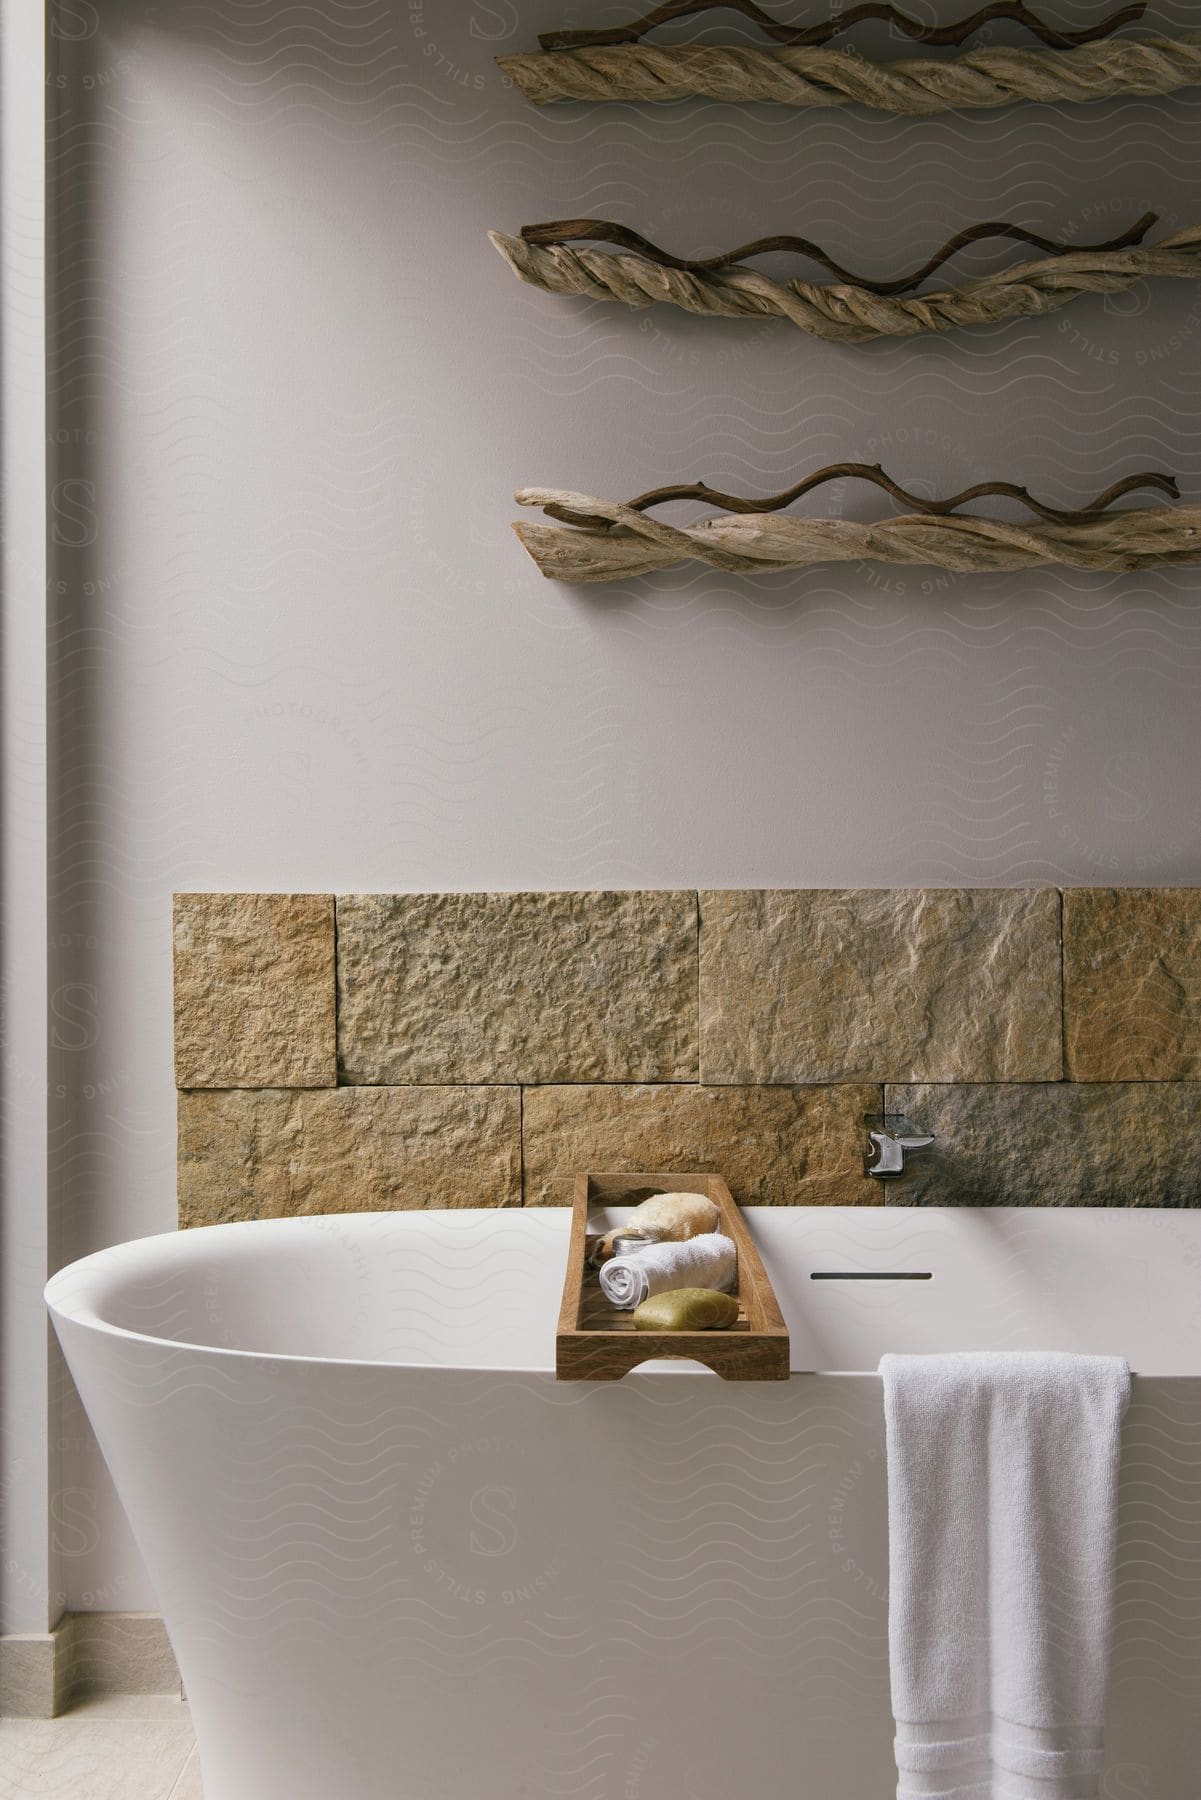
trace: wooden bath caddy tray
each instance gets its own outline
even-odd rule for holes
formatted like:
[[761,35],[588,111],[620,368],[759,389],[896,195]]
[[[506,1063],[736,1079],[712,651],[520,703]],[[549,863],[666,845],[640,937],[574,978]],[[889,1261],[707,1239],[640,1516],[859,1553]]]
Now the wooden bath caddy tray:
[[[789,1374],[789,1335],[770,1283],[740,1212],[724,1180],[713,1174],[657,1173],[579,1173],[575,1178],[572,1227],[556,1342],[556,1376],[562,1380],[617,1380],[643,1361],[667,1357],[693,1359],[728,1380],[785,1380]],[[634,1206],[653,1194],[673,1191],[705,1194],[719,1209],[718,1229],[737,1246],[739,1319],[733,1326],[719,1330],[683,1332],[635,1331],[630,1313],[614,1310],[601,1291],[597,1272],[586,1260],[587,1226],[593,1208]]]

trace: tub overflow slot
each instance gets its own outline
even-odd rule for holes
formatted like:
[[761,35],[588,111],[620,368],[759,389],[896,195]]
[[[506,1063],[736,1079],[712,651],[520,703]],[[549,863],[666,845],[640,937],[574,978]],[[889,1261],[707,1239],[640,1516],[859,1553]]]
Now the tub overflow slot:
[[810,1279],[816,1281],[822,1280],[841,1281],[926,1281],[932,1279],[932,1271],[899,1271],[865,1272],[822,1271],[810,1273]]

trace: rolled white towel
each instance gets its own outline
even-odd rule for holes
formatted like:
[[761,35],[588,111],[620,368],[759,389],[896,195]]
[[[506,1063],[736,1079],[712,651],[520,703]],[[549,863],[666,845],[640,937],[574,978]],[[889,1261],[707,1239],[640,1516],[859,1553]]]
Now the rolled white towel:
[[624,1256],[613,1258],[600,1269],[600,1285],[607,1299],[619,1310],[631,1310],[651,1296],[686,1287],[701,1287],[729,1293],[735,1287],[737,1276],[737,1253],[733,1240],[716,1231],[679,1242],[663,1242]]

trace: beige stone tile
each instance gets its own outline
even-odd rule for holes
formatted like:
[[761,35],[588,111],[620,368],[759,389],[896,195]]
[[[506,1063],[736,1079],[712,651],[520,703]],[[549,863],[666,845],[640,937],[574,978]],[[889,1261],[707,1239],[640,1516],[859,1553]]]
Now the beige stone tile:
[[881,1089],[870,1086],[788,1087],[704,1087],[681,1085],[531,1087],[524,1092],[524,1151],[526,1204],[570,1204],[572,1175],[578,1171],[708,1171],[723,1175],[739,1203],[784,1205],[881,1204],[878,1186],[863,1175],[864,1114],[881,1110]]
[[192,1752],[194,1740],[189,1719],[138,1721],[69,1715],[50,1721],[0,1720],[0,1800],[30,1800],[36,1795],[51,1800],[169,1800]]
[[336,1080],[336,1052],[333,896],[308,894],[180,894],[174,900],[175,1055],[177,1085],[188,1088],[333,1086]]
[[906,1205],[1121,1206],[1195,1206],[1201,1203],[1201,1083],[1104,1083],[888,1085],[886,1108],[907,1114],[916,1124],[937,1134],[937,1144],[910,1159],[910,1171],[903,1180],[884,1185],[884,1203]]
[[520,1203],[520,1096],[518,1088],[478,1087],[402,1087],[293,1091],[263,1090],[200,1091],[179,1094],[179,1223],[190,1226],[236,1220],[352,1211],[516,1205]]
[[1201,888],[1180,889],[1077,889],[1064,892],[1064,989],[1065,1035],[1068,1074],[1080,1081],[1145,1080],[1179,1081],[1201,1078]]
[[187,1761],[176,1785],[171,1791],[169,1800],[203,1800],[203,1789],[200,1762],[198,1752],[194,1750]]
[[700,953],[702,1079],[708,1082],[814,1082],[888,1079],[944,1081],[1057,1079],[1061,1073],[1059,897],[1054,890],[786,890],[701,893]]
[[74,1614],[72,1621],[70,1664],[74,1696],[108,1694],[134,1696],[180,1695],[180,1676],[161,1616],[150,1613],[99,1612]]
[[339,1049],[343,1079],[351,1083],[691,1080],[697,1079],[696,898],[691,891],[354,895],[337,898]]
[[139,1722],[186,1721],[190,1726],[191,1716],[188,1704],[178,1690],[172,1693],[91,1693],[75,1700],[68,1711],[71,1718],[103,1719]]
[[0,1637],[0,1718],[50,1719],[58,1708],[61,1679],[55,1670],[62,1653],[56,1651],[55,1635],[48,1634],[6,1634]]

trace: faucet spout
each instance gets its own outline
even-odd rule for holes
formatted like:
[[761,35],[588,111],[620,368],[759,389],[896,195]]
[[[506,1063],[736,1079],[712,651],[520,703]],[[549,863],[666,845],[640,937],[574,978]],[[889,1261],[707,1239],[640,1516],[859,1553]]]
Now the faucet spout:
[[924,1131],[902,1114],[864,1115],[868,1130],[868,1146],[865,1161],[865,1174],[880,1180],[898,1179],[905,1174],[907,1154],[924,1149],[935,1141],[934,1134]]

